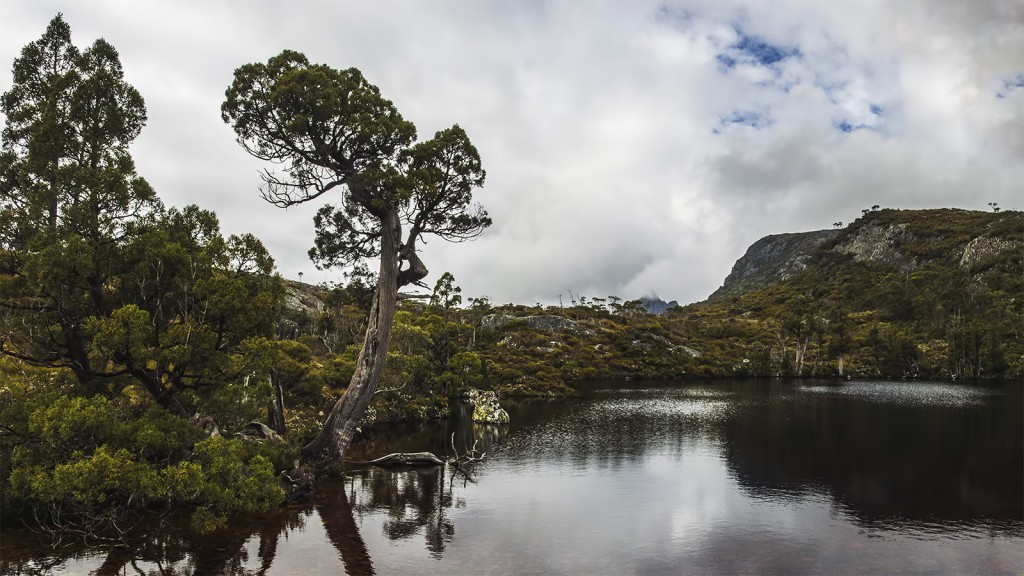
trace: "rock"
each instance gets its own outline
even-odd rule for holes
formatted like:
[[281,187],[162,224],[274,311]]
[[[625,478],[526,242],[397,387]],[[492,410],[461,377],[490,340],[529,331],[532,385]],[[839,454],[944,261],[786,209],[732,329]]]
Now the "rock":
[[772,235],[762,238],[750,246],[744,255],[737,260],[722,286],[708,298],[712,299],[736,296],[765,287],[775,282],[788,279],[806,269],[813,254],[820,246],[837,235],[839,230],[822,230],[809,232]]
[[282,488],[285,492],[285,498],[287,502],[291,502],[300,501],[312,495],[315,490],[316,484],[316,475],[306,466],[300,465],[299,461],[295,461],[291,470],[282,473],[279,479]]
[[493,331],[504,327],[513,322],[522,322],[535,329],[548,332],[559,332],[563,331],[578,332],[579,328],[578,323],[570,319],[552,315],[540,315],[517,317],[499,313],[483,317],[481,321],[481,328],[485,331]]
[[309,324],[322,313],[326,305],[323,299],[323,291],[318,287],[286,279],[281,311],[276,321],[276,333],[283,338],[294,338],[308,329]]
[[692,358],[697,358],[701,357],[701,353],[697,350],[688,346],[684,345],[680,345],[674,349],[684,353]]
[[1001,252],[1013,249],[1020,249],[1020,243],[1001,238],[995,238],[985,235],[973,239],[965,246],[959,262],[960,267],[968,270],[984,259],[997,254]]
[[474,389],[469,389],[462,397],[468,399],[474,406],[472,418],[474,422],[488,424],[504,424],[509,422],[509,415],[499,404],[496,393],[492,391],[482,391]]
[[906,224],[902,223],[891,224],[870,222],[859,228],[856,232],[844,240],[835,247],[836,252],[852,255],[855,261],[886,265],[894,265],[905,271],[910,271],[916,268],[916,262],[897,247],[902,244],[913,239],[906,231]]

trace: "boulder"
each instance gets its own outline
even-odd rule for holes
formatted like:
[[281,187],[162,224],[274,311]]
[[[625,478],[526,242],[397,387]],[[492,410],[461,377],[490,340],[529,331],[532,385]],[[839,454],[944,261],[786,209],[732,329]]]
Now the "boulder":
[[509,422],[509,415],[499,404],[496,393],[492,391],[482,391],[474,389],[470,389],[464,395],[474,406],[472,418],[474,422],[486,424],[504,424]]

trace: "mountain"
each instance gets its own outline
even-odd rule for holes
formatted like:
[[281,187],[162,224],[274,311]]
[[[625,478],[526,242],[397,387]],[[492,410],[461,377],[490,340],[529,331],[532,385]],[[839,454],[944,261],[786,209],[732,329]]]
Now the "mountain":
[[762,288],[774,282],[788,279],[806,269],[809,261],[817,249],[825,242],[838,234],[839,230],[821,230],[812,232],[780,234],[767,236],[755,242],[735,264],[721,287],[711,295],[710,299],[734,296]]
[[679,306],[677,301],[674,300],[669,302],[662,300],[656,296],[643,296],[638,301],[647,313],[658,315],[662,314],[671,309]]
[[953,268],[974,269],[1001,254],[1008,255],[1021,250],[1024,227],[1020,212],[995,213],[949,209],[911,211],[885,210],[869,212],[845,229],[769,235],[755,242],[735,264],[721,287],[709,296],[709,301],[749,293],[795,277],[812,266],[820,271],[846,256],[871,267],[897,270],[909,274],[925,266],[939,263]]
[[[1018,376],[1024,372],[1024,213],[1016,211],[991,212],[939,209],[870,211],[845,229],[763,237],[737,262],[722,287],[704,302],[687,307],[680,313],[691,334],[720,349],[722,337],[744,341],[745,356],[739,360],[751,373],[917,377],[967,378]],[[722,349],[725,357],[736,352]]]

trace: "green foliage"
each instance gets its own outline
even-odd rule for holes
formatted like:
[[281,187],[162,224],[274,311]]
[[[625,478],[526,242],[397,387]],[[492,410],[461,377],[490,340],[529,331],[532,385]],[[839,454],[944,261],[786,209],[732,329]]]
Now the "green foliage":
[[14,84],[1,101],[6,120],[0,152],[0,225],[0,288],[9,304],[0,318],[4,338],[0,353],[38,365],[70,368],[88,392],[114,398],[129,386],[137,386],[178,416],[191,416],[185,395],[202,396],[201,388],[235,385],[266,362],[246,350],[253,338],[270,336],[283,291],[279,278],[272,276],[273,260],[253,235],[222,237],[215,215],[191,205],[181,210],[164,208],[147,182],[137,175],[128,148],[147,120],[143,98],[125,81],[116,50],[101,39],[83,52],[71,45],[69,26],[58,15],[40,40],[27,46],[15,63]]
[[183,507],[198,510],[197,524],[214,527],[230,512],[266,510],[283,499],[272,462],[285,460],[288,455],[272,447],[220,437],[207,438],[195,425],[145,401],[138,405],[125,396],[115,401],[99,396],[88,397],[64,395],[64,386],[48,371],[29,370],[17,375],[10,365],[5,368],[6,383],[0,396],[0,415],[4,423],[0,437],[0,456],[6,464],[0,477],[6,514],[24,513],[33,509],[54,522],[90,525],[93,529],[108,528],[142,511],[166,512]]
[[318,398],[324,393],[330,394],[334,391],[346,388],[350,381],[355,370],[355,350],[350,346],[348,353],[339,355],[335,354],[329,354],[314,359],[311,363],[310,373],[304,384],[297,389],[297,393],[310,397]]
[[215,214],[194,206],[166,209],[146,181],[137,175],[128,148],[147,121],[142,95],[125,82],[117,50],[101,39],[83,51],[71,44],[70,28],[58,14],[41,39],[26,46],[14,64],[14,83],[0,103],[5,120],[0,147],[0,288],[5,300],[0,322],[0,493],[4,516],[38,513],[51,522],[82,524],[86,532],[107,530],[136,512],[196,509],[198,523],[212,528],[230,511],[263,510],[282,499],[273,467],[290,465],[294,450],[235,439],[207,438],[190,418],[197,411],[213,416],[227,432],[261,417],[271,395],[267,375],[277,360],[292,380],[302,379],[302,370],[282,360],[303,357],[300,350],[270,341],[284,289],[264,246],[252,235],[222,237]]
[[299,387],[309,374],[311,370],[310,364],[313,359],[313,354],[309,347],[299,342],[291,340],[281,340],[276,342],[276,349],[273,358],[273,365],[277,372],[283,386],[287,389],[293,390]]
[[[959,378],[1004,378],[1021,376],[1022,343],[1020,329],[1024,322],[1019,294],[1024,293],[1024,261],[1020,248],[1024,243],[1024,221],[1020,212],[989,213],[954,210],[899,211],[882,209],[858,220],[818,251],[809,269],[793,278],[735,298],[689,306],[675,314],[689,326],[702,352],[722,337],[735,337],[769,347],[766,370],[758,369],[756,374],[797,374],[797,352],[803,356],[803,375]],[[902,232],[888,249],[894,263],[862,262],[833,249],[869,226],[894,226]],[[728,333],[740,321],[754,330]],[[976,251],[973,264],[964,256],[972,245]]]
[[177,496],[183,500],[187,494],[195,501],[203,503],[200,509],[200,528],[222,525],[226,513],[238,511],[266,511],[282,501],[284,495],[275,478],[273,463],[262,455],[253,455],[251,446],[237,440],[231,440],[220,437],[212,437],[195,445],[194,458],[187,466],[192,471],[197,464],[202,472],[202,482],[194,482],[195,472],[177,476],[189,480],[176,482],[173,486],[178,489]]

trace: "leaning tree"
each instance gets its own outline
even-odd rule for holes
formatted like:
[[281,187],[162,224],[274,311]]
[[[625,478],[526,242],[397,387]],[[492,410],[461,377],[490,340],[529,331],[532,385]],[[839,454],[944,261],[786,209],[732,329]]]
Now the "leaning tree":
[[309,254],[318,267],[348,266],[379,256],[378,284],[371,305],[365,337],[354,374],[344,395],[337,401],[320,434],[302,450],[305,458],[342,458],[380,380],[388,350],[398,290],[405,285],[421,285],[429,271],[416,253],[419,241],[429,233],[450,241],[462,241],[476,237],[492,222],[485,211],[472,201],[472,191],[483,184],[485,175],[477,151],[459,125],[439,132],[430,140],[416,143],[416,128],[355,68],[341,70],[309,62],[301,53],[285,51],[263,63],[248,64],[236,70],[222,107],[222,118],[234,128],[239,144],[254,157],[273,163],[279,170],[265,169],[262,173],[262,198],[279,207],[289,207],[333,193],[338,204],[323,206],[315,216],[315,244]]

